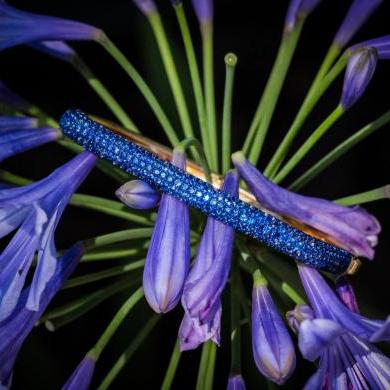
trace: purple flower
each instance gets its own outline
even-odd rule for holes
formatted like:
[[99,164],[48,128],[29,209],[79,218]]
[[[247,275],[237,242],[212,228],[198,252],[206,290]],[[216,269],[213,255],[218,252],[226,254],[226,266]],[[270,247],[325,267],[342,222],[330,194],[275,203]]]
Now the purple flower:
[[30,105],[30,104],[16,94],[7,87],[4,83],[0,81],[0,103],[2,103],[18,111],[22,111],[23,112],[27,110]]
[[352,53],[356,50],[358,50],[362,48],[371,48],[375,49],[377,53],[378,59],[390,59],[390,35],[386,35],[386,36],[381,37],[370,40],[365,41],[360,43],[353,46],[349,49]]
[[160,194],[148,184],[141,180],[133,180],[128,182],[123,185],[117,190],[115,194],[120,200],[122,202],[131,208],[138,209],[148,209],[156,207],[160,199]]
[[42,180],[26,186],[0,190],[0,239],[20,227],[14,235],[0,256],[0,321],[11,315],[17,304],[35,254],[37,254],[37,262],[26,302],[26,309],[33,311],[40,311],[40,303],[44,290],[55,273],[58,262],[54,239],[54,234],[60,218],[71,196],[85,178],[94,165],[96,160],[95,156],[88,152],[83,152]]
[[286,31],[292,31],[295,27],[298,19],[307,17],[320,2],[322,0],[291,0],[289,6],[286,17],[285,23],[285,27]]
[[377,62],[377,54],[376,49],[369,47],[363,47],[352,52],[351,56],[349,58],[344,78],[344,82],[340,104],[345,109],[349,108],[362,96],[374,74]]
[[94,357],[87,354],[77,367],[65,384],[63,385],[62,390],[88,390],[92,379],[96,363],[96,359]]
[[356,313],[359,313],[359,310],[357,300],[352,286],[349,282],[346,276],[339,276],[336,281],[336,291],[341,301],[346,305],[348,309]]
[[20,297],[18,304],[10,317],[0,323],[0,388],[4,387],[8,388],[10,384],[13,367],[21,346],[52,299],[75,268],[82,254],[82,246],[78,244],[67,251],[58,261],[53,275],[46,285],[43,294],[40,295],[39,308],[36,312],[27,308],[27,301],[30,295],[31,286],[24,289]]
[[152,13],[157,12],[157,9],[155,4],[153,0],[133,0],[134,3],[143,14],[148,15]]
[[252,165],[245,158],[241,152],[237,152],[232,157],[234,164],[238,170],[240,175],[256,198],[263,207],[284,216],[290,217],[315,228],[327,234],[335,239],[341,245],[357,256],[362,256],[372,259],[374,255],[373,247],[377,244],[377,236],[381,229],[378,221],[370,214],[360,207],[345,207],[323,199],[310,197],[294,193],[276,185],[268,180]]
[[213,0],[192,0],[193,7],[200,24],[201,23],[202,24],[211,22],[213,18],[213,14],[214,10]]
[[21,44],[27,44],[35,42],[47,41],[88,40],[97,40],[102,37],[103,31],[87,24],[55,17],[47,16],[21,11],[7,4],[4,0],[0,0],[0,50]]
[[252,295],[252,347],[254,359],[257,367],[262,374],[270,380],[280,385],[286,382],[293,372],[295,368],[296,360],[294,346],[288,331],[267,288],[267,283],[257,270],[254,275],[254,283]]
[[319,366],[315,374],[309,379],[304,388],[308,390],[313,389],[335,389],[388,388],[390,384],[390,360],[381,353],[376,347],[351,333],[337,322],[328,318],[313,318],[314,313],[309,313],[307,305],[305,311],[301,311],[299,307],[288,313],[289,318],[296,316],[295,321],[298,325],[294,327],[298,334],[298,345],[304,358],[311,361],[320,359]]
[[[143,285],[146,299],[153,310],[159,313],[167,312],[173,309],[179,302],[189,267],[190,255],[190,235],[189,214],[188,207],[181,201],[167,194],[163,194],[161,200],[154,229],[146,258],[143,276]],[[172,163],[181,169],[185,169],[185,157],[182,152],[175,150],[172,159]]]
[[[226,283],[230,269],[234,236],[234,230],[230,227],[209,217],[199,245],[195,260],[184,286],[182,301],[185,313],[179,332],[180,346],[181,350],[194,349],[210,339],[218,345],[220,341],[220,322],[222,309],[220,298]],[[224,191],[232,195],[237,195],[238,187],[238,175],[234,172],[229,172],[226,176],[223,187]]]
[[227,386],[227,390],[245,390],[246,388],[244,380],[241,374],[234,374],[230,375]]
[[61,134],[59,130],[52,128],[34,128],[37,122],[34,118],[18,117],[0,116],[0,161],[17,154],[55,140],[59,138]]
[[350,7],[347,14],[342,23],[333,41],[335,45],[341,49],[350,41],[353,36],[360,28],[366,21],[381,3],[383,0],[355,0]]
[[77,57],[76,53],[69,45],[62,41],[43,41],[39,42],[34,42],[30,44],[31,47],[44,53],[64,61],[69,62],[75,61]]
[[350,310],[347,306],[342,303],[323,278],[319,272],[312,268],[302,265],[298,265],[299,273],[307,296],[316,318],[324,318],[336,322],[347,331],[359,338],[374,342],[381,341],[390,341],[390,331],[389,327],[390,321],[390,316],[386,321],[380,320],[372,320]]

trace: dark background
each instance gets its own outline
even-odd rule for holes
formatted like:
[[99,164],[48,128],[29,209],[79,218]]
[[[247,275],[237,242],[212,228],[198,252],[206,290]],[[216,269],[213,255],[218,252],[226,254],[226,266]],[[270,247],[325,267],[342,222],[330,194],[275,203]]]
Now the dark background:
[[[230,50],[238,55],[233,119],[234,149],[240,148],[273,62],[278,46],[288,1],[276,0],[270,2],[219,0],[216,4],[215,58],[216,88],[219,112],[221,108],[224,78],[223,55]],[[17,0],[9,2],[25,10],[83,21],[100,27],[112,38],[146,78],[171,117],[175,117],[162,66],[147,22],[129,0],[91,1],[40,0],[36,2]],[[110,119],[114,119],[109,111],[84,81],[69,65],[25,47],[17,47],[1,53],[0,78],[14,91],[58,118],[66,108],[77,107]],[[122,300],[118,297],[95,309],[91,313],[53,334],[39,328],[28,340],[17,363],[14,382],[17,389],[53,389],[62,383],[100,334]],[[350,2],[330,0],[323,2],[307,21],[266,141],[260,167],[268,161],[292,120]],[[389,183],[389,125],[377,132],[338,161],[304,189],[304,193],[332,199],[368,190]],[[121,69],[93,42],[72,44],[130,114],[144,134],[162,142],[166,140],[144,100]],[[159,388],[175,338],[180,315],[177,310],[161,321],[141,350],[120,375],[112,388]],[[291,176],[297,175],[338,143],[389,108],[388,62],[380,61],[373,79],[363,98],[338,122]],[[388,200],[366,205],[379,219],[383,228],[375,261],[366,265],[354,279],[358,297],[371,314],[383,317],[389,310],[387,289],[390,253],[388,242],[390,231]],[[71,209],[66,212],[58,231],[58,247],[64,247],[79,239],[110,232],[126,226],[120,221],[77,209]],[[51,144],[8,160],[1,166],[18,174],[35,179],[41,178],[72,155],[58,146]],[[101,379],[109,366],[123,350],[151,311],[139,306],[99,362],[96,383]],[[187,70],[174,16],[168,1],[159,1],[160,9],[189,95]],[[342,78],[330,90],[310,117],[296,144],[300,144],[336,105],[340,96]],[[385,2],[354,38],[353,43],[389,33],[390,3]],[[186,353],[180,366],[175,388],[182,388],[196,382],[199,352]],[[108,197],[112,197],[117,184],[95,171],[79,191]],[[229,366],[228,336],[226,332],[218,358],[216,388],[224,388]],[[250,388],[266,385],[254,372],[248,344],[243,353],[244,372]],[[300,368],[294,379],[287,384],[286,388],[300,387],[314,366],[300,362]],[[192,23],[194,40],[199,50],[197,26],[187,0],[187,13]]]

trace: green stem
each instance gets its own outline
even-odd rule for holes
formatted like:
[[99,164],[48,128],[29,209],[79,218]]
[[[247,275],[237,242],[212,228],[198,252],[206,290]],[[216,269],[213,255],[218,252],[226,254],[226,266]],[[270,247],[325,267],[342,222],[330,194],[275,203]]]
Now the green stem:
[[214,374],[216,354],[216,345],[210,341],[205,342],[203,345],[201,357],[198,374],[196,386],[196,390],[212,390]]
[[[119,292],[130,288],[135,281],[129,281],[128,276],[126,278],[114,284],[110,284],[103,288],[83,296],[64,305],[53,309],[46,313],[39,321],[39,323],[44,323],[48,329],[53,331],[81,317],[112,296]],[[139,277],[137,277],[137,284],[139,281]]]
[[205,99],[207,118],[207,127],[209,134],[209,140],[211,156],[210,157],[212,169],[216,172],[218,172],[218,159],[216,119],[215,94],[214,89],[214,62],[213,55],[214,57],[213,38],[213,25],[212,21],[208,21],[201,24],[202,45],[203,59],[203,67],[204,83]]
[[309,115],[325,92],[346,66],[348,57],[345,53],[326,75],[318,81],[314,81],[292,124],[272,158],[265,169],[263,174],[267,177],[272,177],[280,166],[288,152],[293,142]]
[[157,323],[160,317],[156,315],[151,317],[137,334],[126,350],[123,352],[110,370],[104,378],[100,385],[98,386],[97,390],[105,390],[109,388],[112,383],[121,371],[128,363],[134,354],[142,344],[146,338],[153,329]]
[[92,210],[98,211],[105,214],[117,217],[129,221],[139,224],[149,226],[153,225],[153,222],[148,218],[130,211],[128,207],[124,205],[120,202],[98,197],[89,195],[79,194],[74,194],[70,200],[69,204],[75,206]]
[[140,260],[138,261],[134,261],[129,264],[119,266],[106,269],[105,270],[87,274],[82,276],[72,278],[65,282],[62,289],[67,289],[72,288],[91,283],[97,281],[103,280],[114,276],[121,275],[124,273],[136,270],[142,268],[144,265],[144,260]]
[[190,31],[182,2],[174,5],[174,8],[180,29],[184,45],[185,50],[190,73],[197,111],[202,142],[208,156],[211,156],[211,152],[209,140],[209,136],[207,130],[207,118],[203,93],[199,69],[192,40]]
[[170,390],[176,373],[177,369],[181,356],[180,347],[180,342],[178,338],[175,343],[166,373],[161,387],[161,390]]
[[259,104],[253,119],[247,136],[244,143],[243,150],[253,164],[257,163],[268,128],[278,99],[297,45],[303,25],[304,20],[302,19],[297,22],[296,27],[290,32],[284,32],[276,59]]
[[175,64],[169,45],[168,41],[160,16],[158,12],[150,12],[147,16],[156,39],[165,70],[171,89],[179,115],[184,134],[187,137],[194,137],[192,126],[185,98]]
[[140,133],[137,127],[116,100],[107,89],[101,82],[87,65],[81,57],[77,56],[71,63],[74,67],[85,79],[91,87],[103,101],[119,121],[124,127],[133,131],[133,132]]
[[339,158],[356,145],[377,130],[390,122],[390,111],[388,111],[372,122],[366,125],[335,148],[318,161],[317,163],[310,168],[291,184],[290,189],[296,191],[300,189],[310,181],[317,176]]
[[132,256],[141,254],[142,250],[135,248],[126,248],[122,249],[118,249],[94,251],[95,252],[84,254],[80,261],[83,262],[87,262],[105,260],[118,259]]
[[97,342],[93,348],[91,352],[94,357],[98,359],[100,355],[119,327],[123,321],[127,316],[134,306],[142,299],[144,295],[142,287],[140,287],[130,296],[118,311],[113,318],[110,323]]
[[240,325],[241,317],[240,313],[239,280],[240,277],[239,272],[238,262],[234,261],[232,266],[231,279],[230,299],[231,313],[231,373],[235,374],[241,372],[241,323]]
[[199,161],[205,175],[206,179],[209,183],[212,183],[212,180],[211,173],[205,153],[201,143],[195,138],[190,137],[192,138],[187,138],[181,141],[175,148],[176,150],[180,150],[184,153],[189,147],[194,146],[196,149],[198,153],[199,157]]
[[320,139],[328,130],[342,115],[345,111],[341,105],[338,105],[326,119],[322,123],[309,137],[304,143],[298,150],[283,167],[275,177],[273,181],[276,183],[280,183],[290,172],[305,156]]
[[386,185],[382,187],[356,194],[334,200],[337,203],[345,206],[358,205],[375,201],[385,199],[390,199],[390,185]]
[[232,105],[233,91],[235,71],[235,67],[237,63],[237,56],[233,53],[228,53],[225,57],[225,63],[226,73],[224,95],[223,109],[222,130],[222,170],[224,173],[228,171],[230,167],[231,141],[231,127]]
[[99,42],[102,46],[117,62],[132,80],[145,98],[157,118],[172,146],[175,146],[179,141],[178,137],[170,122],[155,96],[140,74],[112,41],[106,36]]
[[86,250],[90,250],[101,246],[108,245],[114,243],[131,240],[143,238],[150,238],[152,233],[153,228],[138,228],[132,229],[123,230],[108,234],[103,235],[88,239],[83,241],[84,246]]

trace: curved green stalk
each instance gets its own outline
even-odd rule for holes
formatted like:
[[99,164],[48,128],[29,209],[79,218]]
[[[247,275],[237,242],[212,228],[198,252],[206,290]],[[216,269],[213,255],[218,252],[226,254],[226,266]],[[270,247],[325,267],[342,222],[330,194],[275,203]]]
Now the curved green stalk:
[[225,63],[226,73],[224,95],[223,109],[222,130],[222,170],[224,174],[229,170],[230,166],[231,144],[231,127],[232,105],[233,91],[235,71],[235,67],[237,63],[237,56],[233,53],[228,53],[225,57]]
[[117,62],[132,80],[145,98],[157,118],[172,146],[175,146],[179,141],[178,137],[170,122],[155,96],[140,74],[113,42],[105,35],[99,42],[102,46]]
[[196,386],[196,390],[212,390],[213,386],[214,371],[215,367],[216,353],[216,345],[212,341],[208,341],[203,344],[202,352],[200,361],[198,374]]
[[207,127],[209,134],[209,140],[211,156],[210,155],[212,169],[216,172],[219,170],[218,159],[216,119],[215,94],[214,89],[214,63],[213,32],[213,25],[212,21],[208,21],[201,24],[202,47],[203,57],[203,69],[204,81],[205,101],[207,117]]
[[187,138],[181,141],[175,148],[176,150],[180,150],[184,153],[189,147],[194,146],[198,152],[200,164],[204,172],[206,179],[209,183],[212,183],[212,180],[211,173],[205,153],[201,143],[195,138],[190,137],[192,138]]
[[140,260],[138,261],[134,261],[128,264],[110,268],[101,271],[90,273],[80,276],[72,278],[66,281],[62,288],[63,289],[67,289],[72,288],[102,280],[128,272],[136,270],[142,268],[144,265],[144,260]]
[[288,152],[293,142],[309,115],[325,92],[346,66],[348,57],[345,53],[326,75],[319,80],[313,82],[312,86],[296,116],[291,126],[264,171],[264,176],[272,178],[279,168]]
[[341,198],[334,201],[337,203],[346,206],[358,205],[375,201],[385,199],[390,199],[390,185],[386,185],[381,187],[371,190]]
[[119,373],[123,369],[146,338],[153,329],[157,323],[160,317],[155,315],[150,318],[142,328],[136,335],[133,340],[128,347],[120,356],[113,366],[104,378],[100,385],[98,386],[97,390],[104,390],[108,389]]
[[341,117],[345,110],[341,105],[338,105],[326,119],[322,123],[309,137],[278,173],[273,180],[276,183],[280,183],[290,172],[305,156],[320,139],[337,120]]
[[171,89],[177,109],[183,129],[184,135],[187,137],[194,137],[192,126],[185,98],[175,64],[169,45],[168,41],[160,16],[157,12],[150,12],[147,16],[155,36],[165,70]]
[[177,369],[181,356],[181,354],[179,346],[180,342],[178,338],[175,343],[166,373],[161,387],[161,390],[170,390],[176,373]]
[[201,134],[202,143],[208,156],[211,156],[211,152],[208,132],[207,127],[207,118],[203,93],[199,69],[191,36],[191,35],[183,5],[180,1],[178,4],[174,4],[174,8],[183,40],[185,50],[194,94],[198,117]]
[[103,101],[123,126],[128,129],[139,134],[139,130],[131,119],[116,100],[102,83],[96,76],[80,56],[76,56],[76,58],[70,62],[76,70],[82,75],[91,87],[96,93]]
[[243,150],[253,164],[257,163],[268,128],[272,118],[274,110],[282,88],[302,30],[304,20],[300,19],[294,29],[290,32],[284,32],[276,59],[262,96],[256,111],[243,146]]
[[144,295],[143,289],[144,288],[140,287],[128,298],[115,315],[111,321],[106,329],[90,352],[91,356],[95,357],[97,360],[117,330],[129,313],[138,302],[142,299]]
[[300,189],[323,171],[339,158],[356,145],[378,129],[382,127],[390,122],[390,111],[387,112],[372,122],[368,124],[347,139],[336,147],[305,172],[297,179],[293,182],[289,188],[294,191],[296,191]]
[[129,229],[123,230],[108,234],[102,235],[84,240],[83,243],[85,250],[90,250],[98,247],[115,243],[129,240],[133,240],[143,238],[151,238],[153,227],[149,228],[141,228]]

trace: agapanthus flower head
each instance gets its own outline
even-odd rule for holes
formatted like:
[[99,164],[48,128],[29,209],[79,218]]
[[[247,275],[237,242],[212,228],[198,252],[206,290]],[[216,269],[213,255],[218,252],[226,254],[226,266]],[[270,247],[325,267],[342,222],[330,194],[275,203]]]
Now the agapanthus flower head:
[[92,379],[95,368],[96,363],[96,359],[94,356],[87,354],[82,360],[76,368],[70,377],[64,385],[63,384],[62,390],[88,390]]
[[342,48],[346,46],[353,36],[368,19],[371,15],[382,2],[382,0],[354,0],[347,13],[340,27],[337,32],[333,42],[337,47]]
[[374,247],[377,242],[377,236],[381,230],[379,223],[376,218],[360,207],[345,207],[323,199],[305,196],[289,191],[273,183],[266,178],[247,160],[241,152],[237,152],[232,157],[234,163],[240,175],[256,198],[261,205],[265,208],[276,213],[293,218],[317,229],[327,234],[332,237],[343,246],[357,256],[361,256],[372,259],[374,255]]
[[229,376],[227,387],[227,390],[245,390],[246,388],[244,380],[241,374],[233,374]]
[[34,42],[30,44],[31,47],[51,56],[67,62],[71,62],[75,60],[77,56],[76,52],[72,49],[69,45],[62,41],[42,41],[40,42]]
[[286,17],[285,24],[285,31],[291,31],[294,29],[299,18],[304,18],[310,14],[313,10],[320,2],[322,0],[291,0],[289,6]]
[[298,268],[302,283],[316,318],[325,318],[336,322],[347,331],[357,337],[374,342],[381,341],[390,341],[390,328],[389,330],[390,316],[386,321],[382,320],[372,320],[349,309],[338,297],[326,282],[319,272],[312,268],[304,265],[299,265]]
[[125,204],[131,208],[138,209],[149,209],[157,206],[157,205],[160,200],[160,194],[153,188],[147,183],[141,180],[132,180],[122,185],[115,193],[118,198]]
[[21,117],[0,116],[0,161],[17,154],[55,140],[59,138],[61,135],[60,131],[56,129],[48,127],[42,128],[34,128],[37,124],[37,120],[33,118]]
[[4,189],[0,191],[0,238],[20,227],[0,256],[0,320],[6,319],[13,311],[17,305],[20,294],[23,288],[35,254],[37,254],[37,262],[26,302],[26,309],[38,312],[42,295],[48,283],[52,278],[57,268],[58,260],[54,240],[54,234],[60,218],[71,196],[87,175],[95,164],[96,157],[88,152],[84,152],[56,170],[45,179],[23,187]]
[[372,78],[376,68],[377,60],[377,52],[375,48],[369,47],[363,47],[354,51],[353,51],[349,58],[345,74],[343,88],[340,103],[343,108],[346,109],[350,108],[363,94]]
[[30,105],[30,104],[16,94],[7,87],[4,83],[0,81],[0,104],[4,104],[18,111],[22,112],[26,110]]
[[[180,299],[189,268],[190,254],[190,235],[189,212],[188,207],[181,201],[167,194],[163,194],[161,198],[156,221],[146,259],[144,268],[143,279],[143,285],[146,299],[153,310],[158,313],[163,313],[171,310],[176,306]],[[181,169],[185,169],[185,157],[183,151],[175,150],[173,153],[172,163]]]
[[27,44],[35,42],[48,41],[86,40],[98,40],[103,34],[101,30],[95,27],[79,22],[48,16],[31,13],[19,10],[7,4],[4,0],[0,0],[0,50],[21,44]]
[[54,273],[46,285],[43,294],[40,294],[39,309],[34,311],[27,308],[27,302],[30,296],[31,286],[24,289],[20,297],[18,304],[10,317],[0,322],[0,388],[9,388],[10,384],[13,367],[21,346],[52,299],[76,267],[83,252],[81,244],[77,244],[65,252],[63,256],[57,262]]
[[287,329],[269,292],[266,281],[256,270],[254,277],[254,282],[252,294],[252,346],[253,354],[256,365],[259,370],[266,378],[280,385],[286,382],[293,372],[295,368],[296,360],[294,345]]
[[214,8],[213,0],[192,0],[193,7],[195,12],[200,24],[211,22],[213,18]]
[[153,0],[133,0],[134,3],[143,14],[148,15],[151,13],[158,11],[155,3]]
[[375,346],[351,333],[336,321],[325,317],[313,317],[313,312],[306,316],[309,310],[302,311],[299,307],[287,314],[298,334],[298,345],[304,358],[311,361],[320,359],[319,366],[315,374],[309,379],[304,388],[308,389],[333,388],[341,389],[380,388],[388,388],[390,384],[390,360],[381,353]]
[[337,278],[336,283],[336,291],[341,301],[352,311],[359,314],[359,310],[357,301],[355,293],[353,288],[346,276],[341,275]]
[[378,57],[378,59],[390,59],[390,35],[386,35],[381,37],[365,41],[357,44],[353,46],[349,49],[352,53],[356,50],[363,48],[371,48],[375,49]]
[[[234,236],[234,230],[229,226],[209,217],[202,236],[193,265],[184,286],[182,301],[185,313],[179,332],[180,346],[181,350],[193,349],[210,339],[218,345],[220,341],[220,323],[222,307],[220,298],[226,284],[230,269]],[[232,195],[236,195],[238,190],[238,177],[236,172],[229,172],[224,179],[223,190]]]

